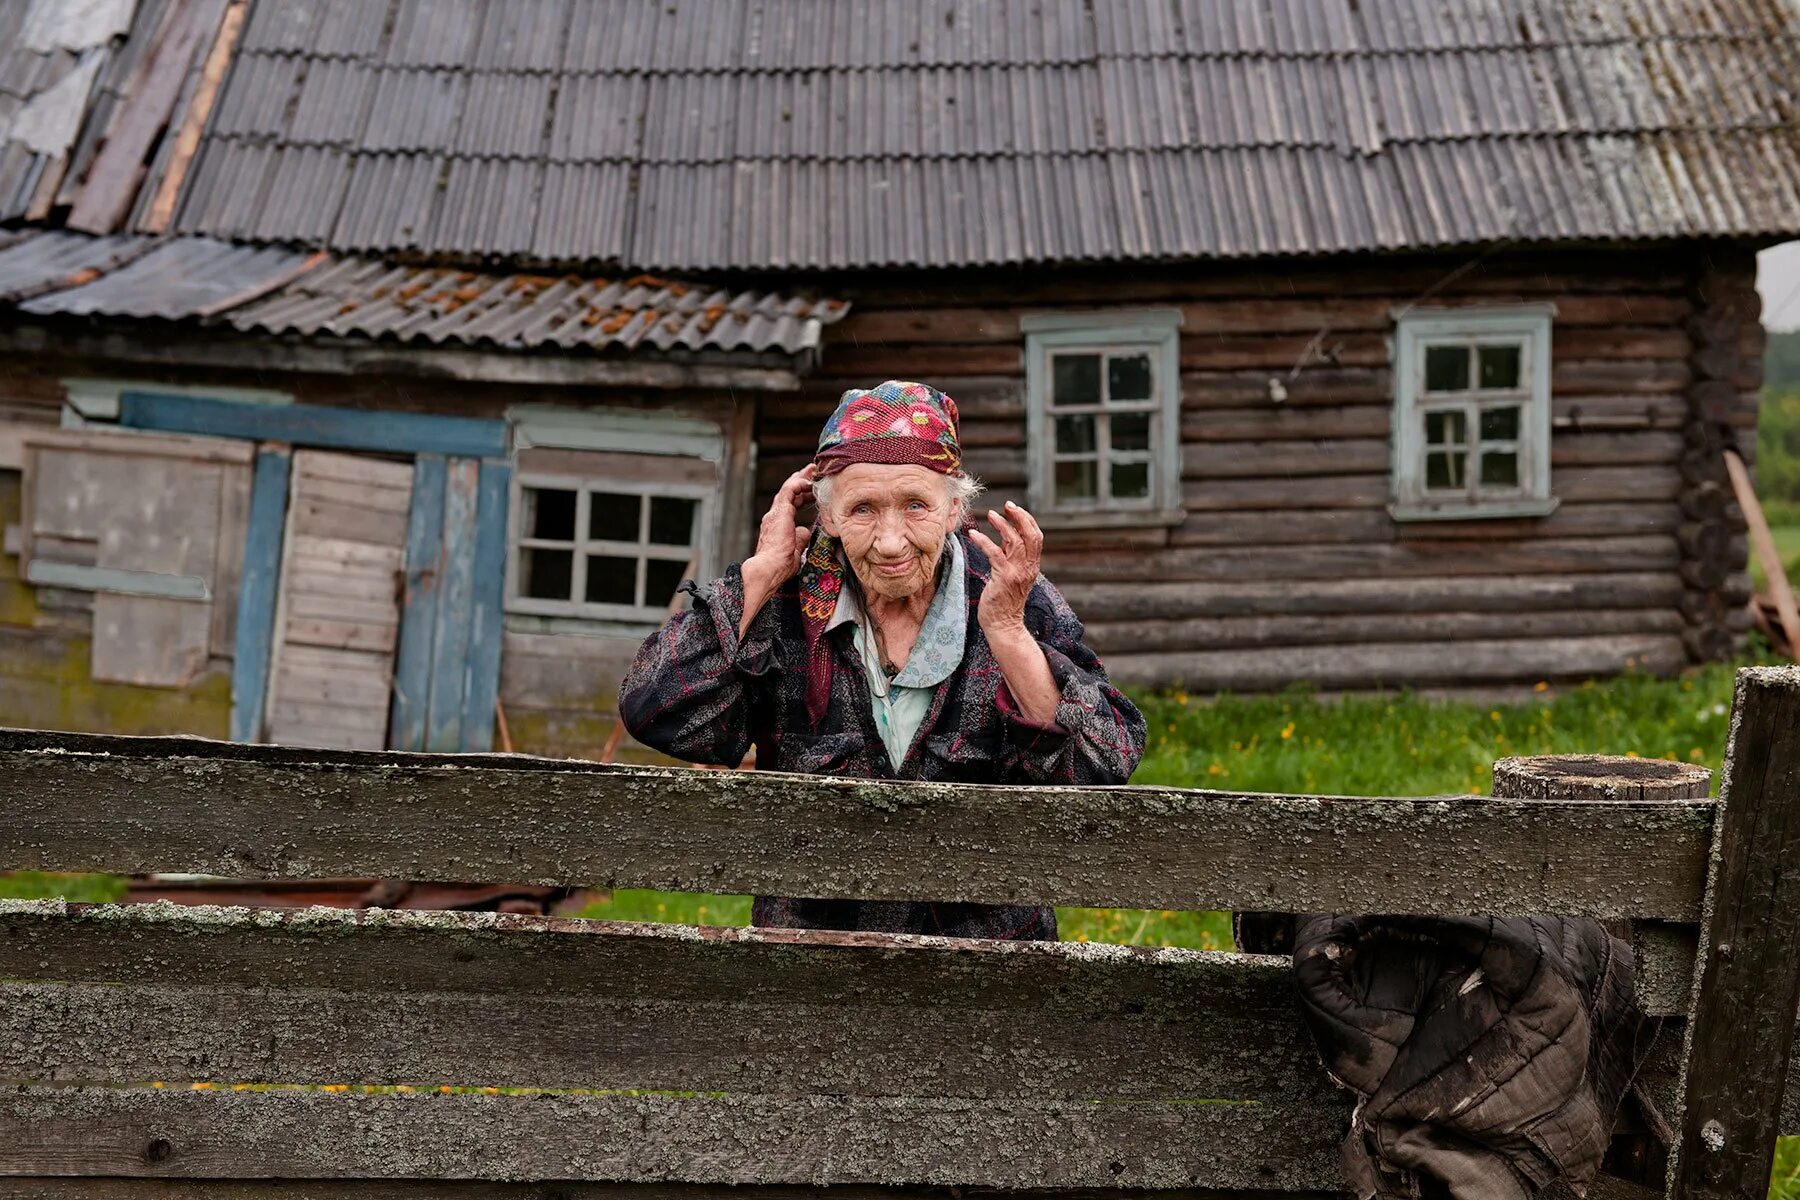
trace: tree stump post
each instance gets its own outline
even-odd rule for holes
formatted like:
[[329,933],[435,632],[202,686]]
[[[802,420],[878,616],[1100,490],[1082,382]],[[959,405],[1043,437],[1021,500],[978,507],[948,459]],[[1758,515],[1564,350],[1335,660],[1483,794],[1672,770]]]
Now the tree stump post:
[[[1492,793],[1497,798],[1593,801],[1644,800],[1685,801],[1707,798],[1713,773],[1701,766],[1658,759],[1595,755],[1548,755],[1501,759],[1494,764]],[[1603,1169],[1606,1174],[1641,1185],[1663,1185],[1673,1131],[1652,1103],[1637,1094],[1635,1088],[1622,1099]],[[1634,942],[1630,920],[1601,922],[1608,932],[1631,946]]]

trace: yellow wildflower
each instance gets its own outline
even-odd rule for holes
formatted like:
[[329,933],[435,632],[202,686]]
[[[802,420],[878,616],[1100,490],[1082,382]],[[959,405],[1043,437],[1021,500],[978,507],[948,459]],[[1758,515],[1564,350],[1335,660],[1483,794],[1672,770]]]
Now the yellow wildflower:
[[1296,726],[1294,722],[1290,721],[1281,731],[1280,736],[1283,740],[1290,740],[1294,734]]

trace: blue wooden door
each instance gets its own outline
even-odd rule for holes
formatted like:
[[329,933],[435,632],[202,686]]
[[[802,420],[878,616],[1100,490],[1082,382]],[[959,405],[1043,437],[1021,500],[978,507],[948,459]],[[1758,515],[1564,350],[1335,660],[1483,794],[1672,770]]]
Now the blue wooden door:
[[389,735],[390,748],[417,751],[485,751],[492,748],[503,626],[505,544],[510,468],[504,460],[424,454],[417,456],[406,553],[405,582]]

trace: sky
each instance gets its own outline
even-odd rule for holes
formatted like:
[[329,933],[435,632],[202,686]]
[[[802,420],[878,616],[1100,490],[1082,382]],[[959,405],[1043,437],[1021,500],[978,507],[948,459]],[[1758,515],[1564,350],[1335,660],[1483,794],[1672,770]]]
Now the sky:
[[1758,288],[1763,300],[1763,319],[1765,327],[1771,331],[1792,331],[1800,328],[1800,240],[1775,246],[1761,252],[1758,258]]

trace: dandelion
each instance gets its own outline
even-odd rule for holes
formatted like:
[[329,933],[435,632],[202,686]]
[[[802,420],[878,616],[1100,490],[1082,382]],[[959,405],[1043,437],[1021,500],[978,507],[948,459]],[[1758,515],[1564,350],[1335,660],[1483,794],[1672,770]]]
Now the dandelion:
[[1701,762],[1704,757],[1703,751],[1701,747],[1695,746],[1689,750],[1689,760],[1696,763]]
[[1296,728],[1295,723],[1291,721],[1280,731],[1280,737],[1284,740],[1291,740]]
[[1207,769],[1208,776],[1218,777],[1226,774],[1225,770],[1219,762],[1213,761]]
[[151,1085],[153,1089],[162,1089],[165,1085],[163,1081],[153,1081]]
[[448,1085],[441,1085],[437,1090],[442,1094],[451,1094],[453,1090],[452,1086]]
[[1639,753],[1637,751],[1629,750],[1624,754],[1626,758],[1636,759],[1640,757]]
[[1548,681],[1538,681],[1534,686],[1534,691],[1540,693],[1546,692],[1549,687]]
[[500,1089],[497,1087],[492,1087],[490,1086],[481,1088],[482,1094],[489,1095],[495,1095],[500,1094]]
[[1502,715],[1499,710],[1491,710],[1489,715],[1491,720],[1496,723],[1500,722],[1502,719]]
[[213,1085],[211,1082],[197,1082],[190,1084],[192,1090],[200,1091],[212,1089]]

